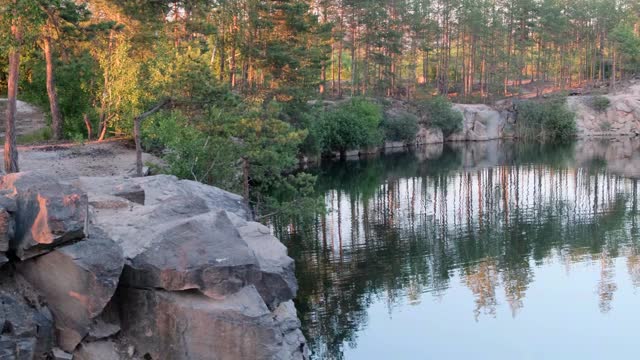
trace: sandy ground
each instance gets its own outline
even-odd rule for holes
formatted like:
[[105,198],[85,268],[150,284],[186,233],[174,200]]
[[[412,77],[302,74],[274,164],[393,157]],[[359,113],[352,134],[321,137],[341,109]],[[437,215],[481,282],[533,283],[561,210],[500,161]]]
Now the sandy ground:
[[[46,126],[43,112],[41,110],[34,106],[25,102],[18,100],[17,105],[16,130],[17,135],[22,135],[32,133]],[[0,98],[0,116],[3,121],[0,121],[0,137],[4,138],[5,127],[4,120],[7,103],[7,99],[3,98]]]
[[[68,180],[83,176],[135,175],[135,150],[131,140],[109,140],[102,142],[90,142],[83,144],[51,144],[27,146],[19,146],[19,166],[21,171],[38,171],[57,176],[63,180]],[[18,101],[16,125],[18,135],[32,133],[46,126],[43,112],[36,107],[25,102]],[[161,160],[149,154],[143,154],[143,163],[163,164]],[[6,107],[7,100],[0,98],[0,116],[3,120]],[[0,138],[4,138],[4,121],[0,121]],[[4,151],[0,148],[0,158]]]
[[[33,146],[19,146],[19,166],[21,171],[37,171],[56,176],[63,180],[70,180],[82,176],[92,176],[135,175],[135,150],[130,140],[110,140],[102,142],[94,142],[83,144],[64,144]],[[149,154],[143,154],[143,163],[163,164],[160,159]],[[0,158],[4,151],[0,150]]]

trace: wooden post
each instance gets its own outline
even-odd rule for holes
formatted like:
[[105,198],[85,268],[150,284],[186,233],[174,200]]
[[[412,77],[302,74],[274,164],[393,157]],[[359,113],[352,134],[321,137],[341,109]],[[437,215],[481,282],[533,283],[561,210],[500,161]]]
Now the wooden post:
[[152,108],[146,112],[134,118],[134,138],[136,150],[136,176],[141,177],[143,176],[142,150],[141,143],[141,134],[140,129],[142,121],[153,114],[161,109],[166,105],[170,103],[170,99],[164,99],[158,103]]

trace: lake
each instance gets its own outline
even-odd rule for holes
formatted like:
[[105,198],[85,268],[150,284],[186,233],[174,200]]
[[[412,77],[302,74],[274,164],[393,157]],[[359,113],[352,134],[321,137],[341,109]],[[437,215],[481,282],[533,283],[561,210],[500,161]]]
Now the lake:
[[634,139],[589,141],[564,146],[502,142],[436,145],[368,160],[333,162],[314,170],[327,210],[306,224],[281,224],[273,226],[295,260],[300,288],[296,305],[315,359],[618,359],[637,357],[637,329],[640,322],[640,232],[637,177],[640,166],[640,142]]

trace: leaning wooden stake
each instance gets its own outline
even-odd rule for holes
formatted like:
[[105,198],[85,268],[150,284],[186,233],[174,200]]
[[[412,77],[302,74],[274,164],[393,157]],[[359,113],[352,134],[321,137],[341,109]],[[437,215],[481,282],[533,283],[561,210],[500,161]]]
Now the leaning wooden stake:
[[136,175],[141,178],[143,175],[142,168],[143,170],[141,140],[140,127],[143,120],[157,112],[170,103],[170,99],[164,99],[158,103],[148,111],[134,118],[134,137],[136,149]]

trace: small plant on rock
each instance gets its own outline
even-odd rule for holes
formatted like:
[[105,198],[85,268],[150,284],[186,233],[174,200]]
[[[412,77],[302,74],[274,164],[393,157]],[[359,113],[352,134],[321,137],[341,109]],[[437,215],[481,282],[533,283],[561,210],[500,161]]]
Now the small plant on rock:
[[601,95],[596,95],[591,98],[589,104],[591,108],[599,112],[603,112],[607,110],[611,104],[610,100],[606,97]]

